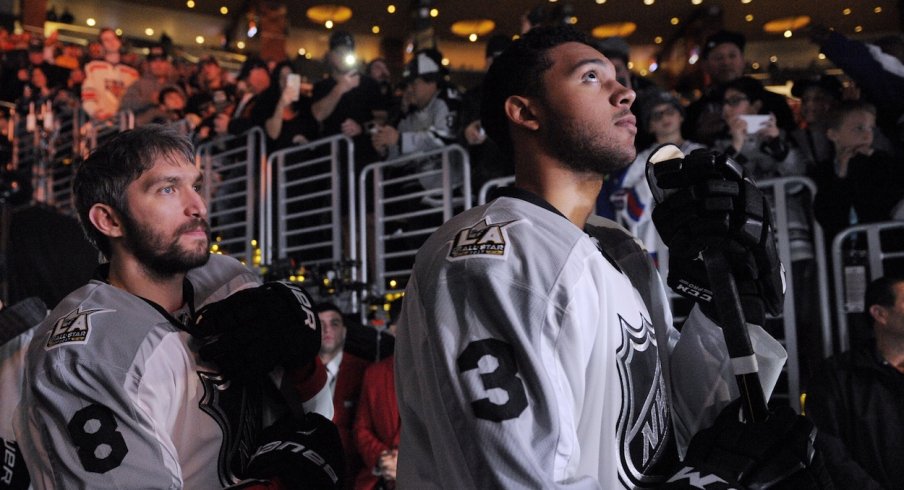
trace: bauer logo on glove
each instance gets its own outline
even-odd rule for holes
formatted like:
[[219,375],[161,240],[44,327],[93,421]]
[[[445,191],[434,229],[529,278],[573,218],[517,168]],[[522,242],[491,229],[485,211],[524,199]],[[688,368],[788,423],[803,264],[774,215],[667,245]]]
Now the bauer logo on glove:
[[319,319],[312,307],[312,301],[308,293],[297,285],[281,282],[269,282],[258,287],[240,291],[221,301],[205,306],[197,315],[196,326],[192,333],[204,340],[199,352],[202,359],[216,364],[227,378],[253,379],[265,375],[278,366],[289,367],[306,366],[319,353],[321,336]]

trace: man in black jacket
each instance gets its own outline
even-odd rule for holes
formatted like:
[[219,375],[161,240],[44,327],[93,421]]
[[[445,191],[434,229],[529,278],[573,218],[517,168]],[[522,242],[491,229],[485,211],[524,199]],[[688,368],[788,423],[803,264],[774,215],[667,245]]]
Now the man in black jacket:
[[811,381],[806,401],[806,413],[820,430],[816,444],[823,446],[826,463],[837,488],[879,489],[904,489],[904,413],[901,409],[904,404],[904,276],[887,276],[875,280],[868,286],[865,296],[865,312],[874,327],[875,341],[856,346],[850,351],[830,359]]

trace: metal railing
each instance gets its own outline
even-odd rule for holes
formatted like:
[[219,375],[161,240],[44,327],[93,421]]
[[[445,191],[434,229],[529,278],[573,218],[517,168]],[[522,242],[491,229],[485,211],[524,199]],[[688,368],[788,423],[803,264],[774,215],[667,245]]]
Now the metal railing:
[[[303,276],[302,282],[313,295],[321,289],[323,278],[331,274],[336,283],[345,286],[356,283],[358,278],[357,259],[357,208],[353,141],[345,136],[337,135],[275,152],[267,159],[269,168],[265,203],[264,240],[262,244],[264,263],[270,264],[290,259],[313,272]],[[345,295],[340,301],[346,312],[358,312],[358,298],[356,294]]]
[[[384,162],[374,163],[364,168],[358,178],[359,198],[358,204],[360,245],[364,251],[360,254],[362,266],[361,271],[362,281],[366,283],[372,277],[372,292],[379,295],[403,290],[410,275],[416,252],[430,234],[457,212],[471,208],[470,167],[467,151],[456,144],[436,150],[412,154]],[[420,182],[441,179],[442,186],[426,189]],[[436,168],[432,165],[418,166],[422,162],[437,163],[438,158],[440,165]],[[461,182],[461,187],[453,190],[452,181]],[[372,214],[368,215],[367,205],[372,205]],[[374,252],[369,257],[368,249]],[[373,238],[373,246],[368,242]]]
[[[832,264],[834,283],[836,317],[839,353],[851,348],[850,314],[863,314],[865,289],[870,281],[885,275],[889,260],[904,260],[904,240],[899,240],[904,233],[904,221],[890,221],[878,223],[852,226],[839,233],[832,241]],[[883,234],[888,232],[900,232],[893,240]]]
[[240,135],[219,138],[198,146],[196,150],[196,160],[205,177],[204,196],[208,206],[208,216],[218,251],[236,257],[250,267],[255,265],[255,246],[263,236],[263,227],[267,220],[264,199],[269,172],[266,157],[266,140],[262,129],[256,127]]

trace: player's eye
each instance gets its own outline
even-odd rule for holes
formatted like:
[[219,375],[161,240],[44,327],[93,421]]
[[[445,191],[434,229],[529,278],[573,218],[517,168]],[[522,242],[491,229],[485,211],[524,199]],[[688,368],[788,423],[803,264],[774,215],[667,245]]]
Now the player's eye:
[[163,194],[171,194],[175,192],[175,186],[172,185],[161,188],[160,192]]
[[201,183],[197,183],[192,186],[192,187],[195,192],[200,193],[202,192],[203,186]]
[[599,81],[599,77],[597,73],[595,71],[591,71],[586,73],[582,76],[582,81],[587,82],[594,82]]

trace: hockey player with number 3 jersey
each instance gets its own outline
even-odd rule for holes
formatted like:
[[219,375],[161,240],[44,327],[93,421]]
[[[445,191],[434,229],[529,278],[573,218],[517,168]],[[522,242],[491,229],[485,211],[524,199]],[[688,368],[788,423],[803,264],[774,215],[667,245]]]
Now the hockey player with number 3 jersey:
[[[490,203],[464,212],[443,225],[420,249],[406,292],[396,345],[396,386],[402,423],[397,480],[400,488],[555,488],[582,489],[655,488],[677,472],[680,452],[697,430],[706,427],[737,393],[720,329],[696,307],[680,333],[675,329],[659,275],[637,240],[612,222],[590,216],[605,174],[623,167],[634,159],[635,120],[629,109],[636,95],[617,82],[612,64],[572,28],[554,27],[533,29],[496,58],[486,77],[481,120],[489,135],[515,161],[516,187],[502,190]],[[757,326],[749,326],[764,384],[771,390],[786,355],[780,345]]]

